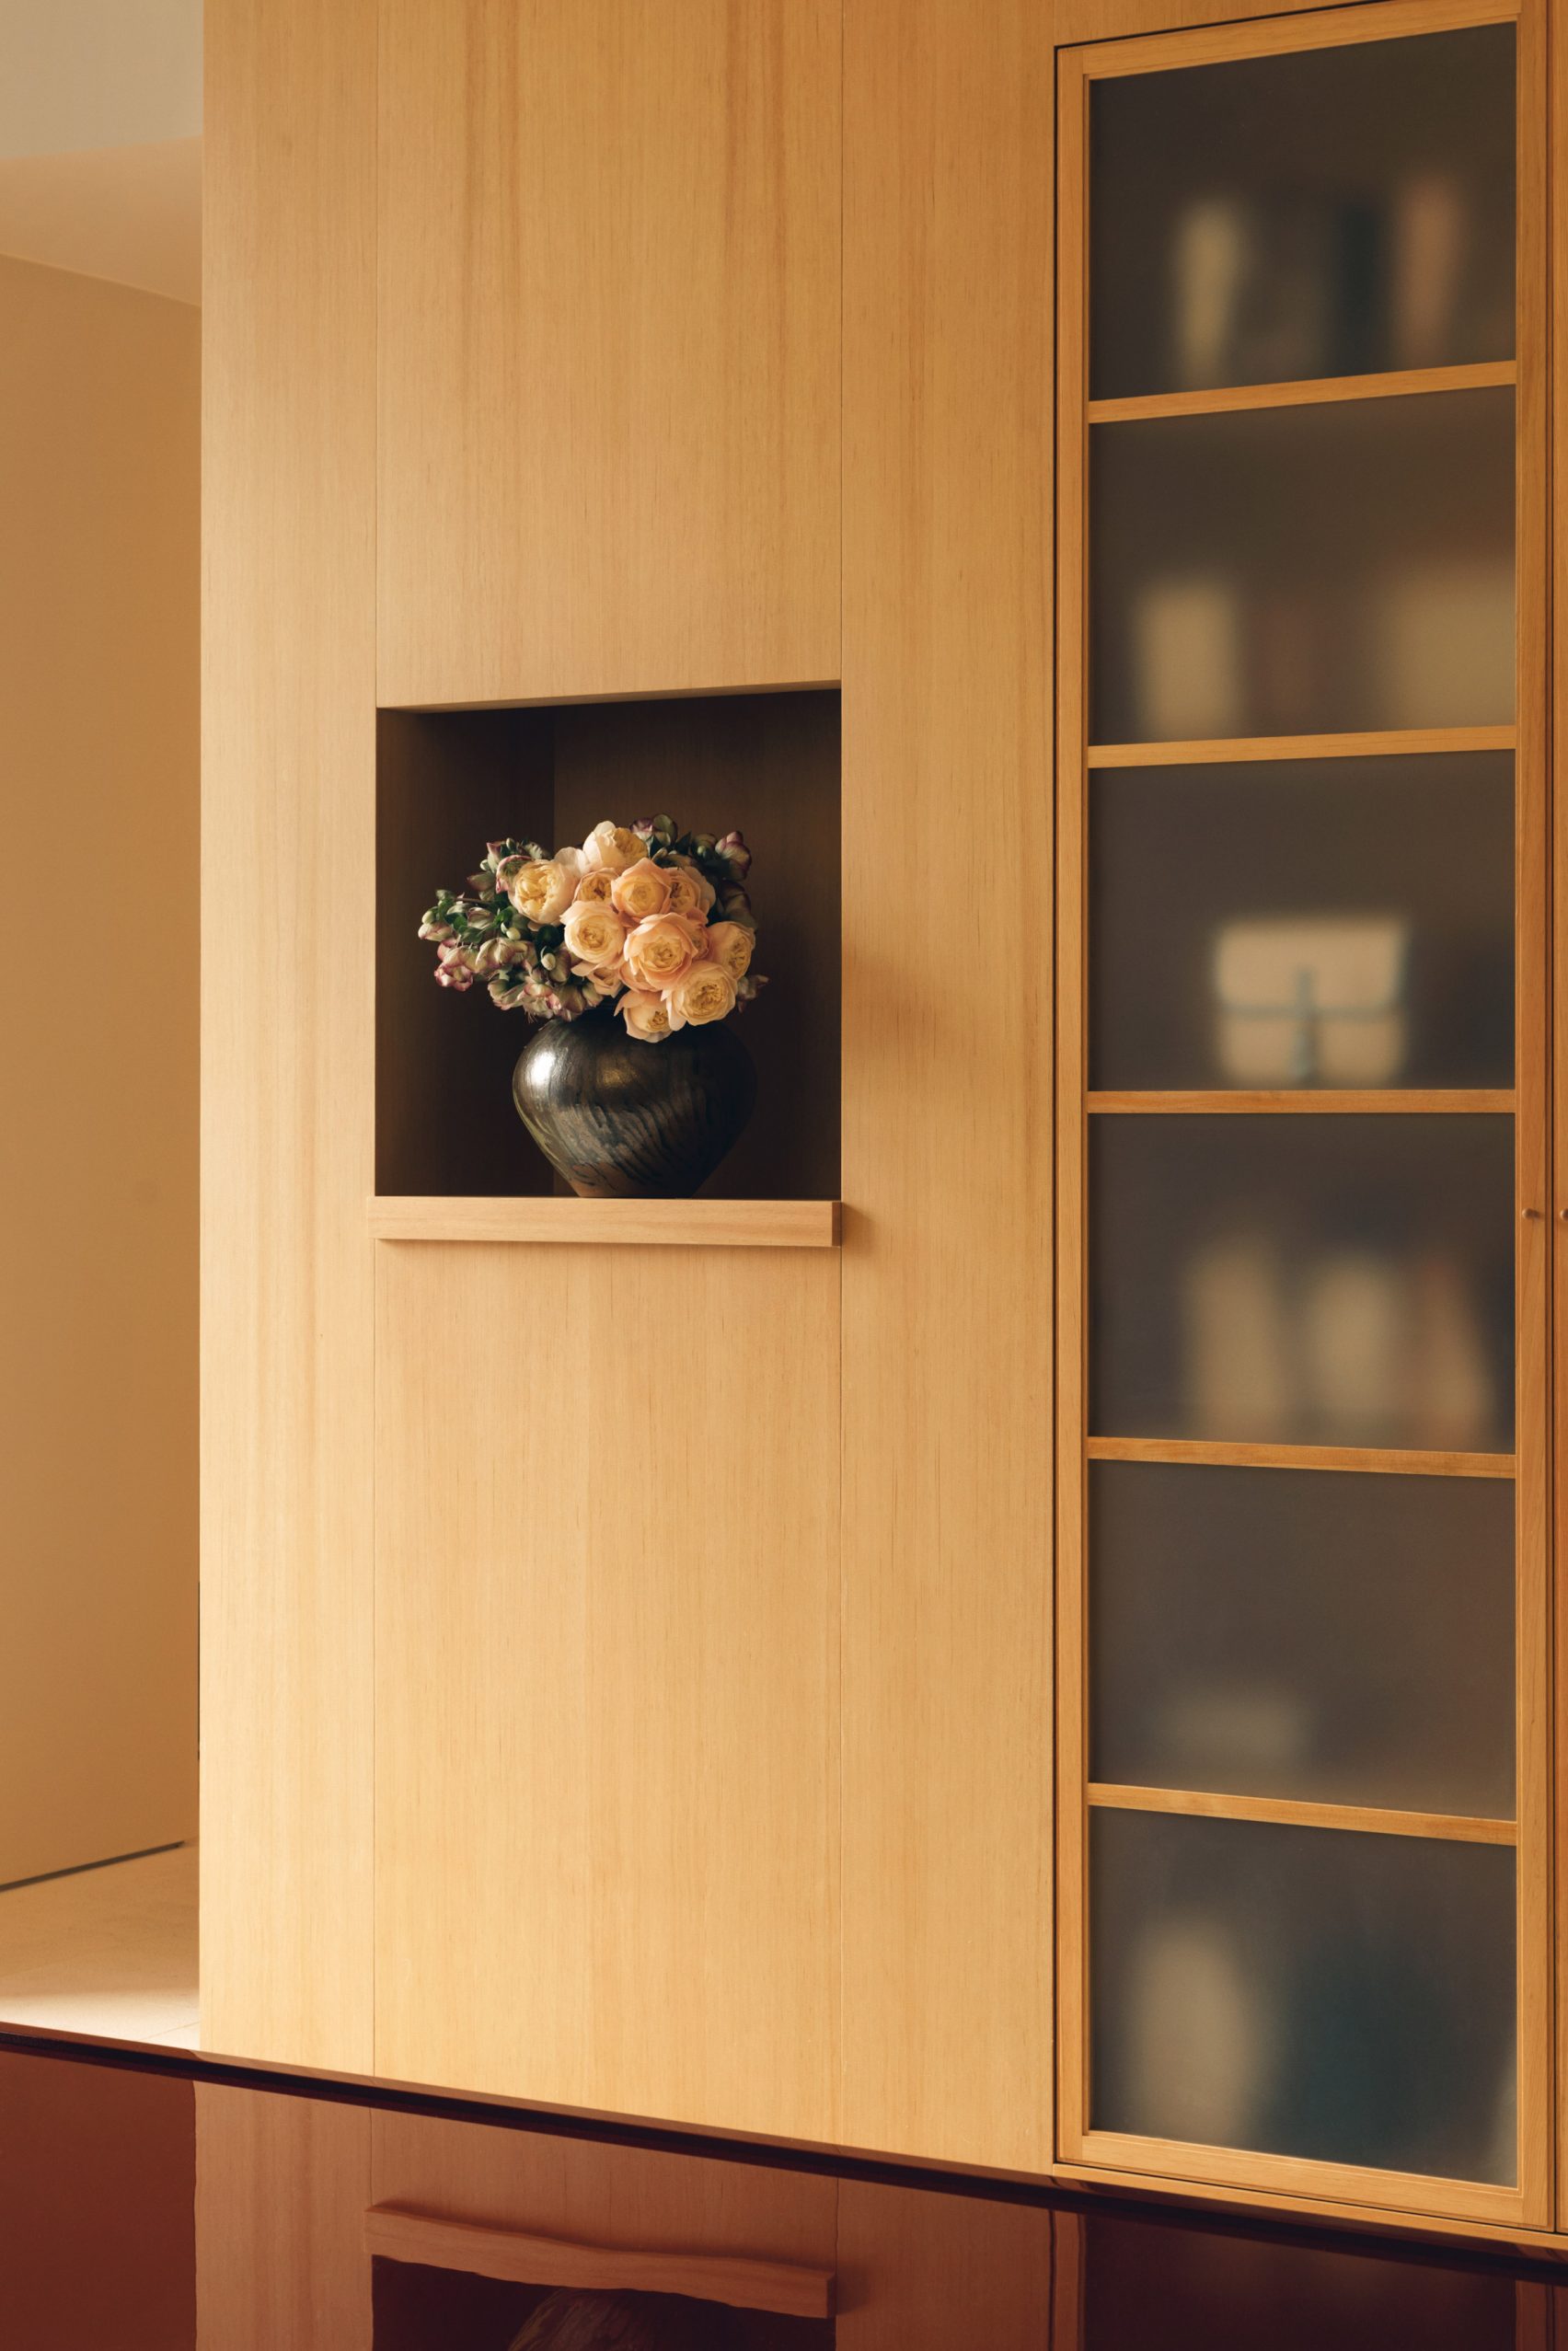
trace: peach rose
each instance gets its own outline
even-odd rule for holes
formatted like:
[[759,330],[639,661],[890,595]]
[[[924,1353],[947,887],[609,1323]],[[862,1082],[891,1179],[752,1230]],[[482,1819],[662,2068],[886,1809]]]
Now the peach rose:
[[617,1004],[617,1012],[625,1021],[628,1035],[645,1042],[662,1042],[672,1033],[672,1022],[663,1000],[658,996],[629,987]]
[[679,979],[700,954],[700,928],[686,918],[664,914],[639,923],[628,934],[624,953],[624,973],[631,987],[660,994]]
[[670,886],[669,911],[705,918],[714,904],[716,894],[713,887],[700,872],[687,864],[668,870]]
[[615,876],[605,868],[586,869],[578,881],[575,895],[576,904],[598,904],[606,905],[611,903]]
[[755,949],[755,934],[744,926],[729,919],[708,926],[707,945],[709,953],[736,982],[747,973]]
[[578,870],[559,859],[525,863],[513,881],[510,893],[513,904],[519,915],[535,925],[552,925],[559,922],[573,900],[578,880]]
[[671,878],[664,869],[644,857],[615,876],[612,887],[612,904],[628,923],[640,923],[671,910]]
[[614,876],[641,859],[645,852],[645,843],[631,830],[605,820],[595,825],[584,844],[582,853],[587,869],[607,870]]
[[737,999],[736,981],[721,964],[707,960],[697,962],[666,989],[664,998],[673,1030],[687,1025],[704,1025],[724,1019],[733,1008]]
[[627,925],[613,907],[593,901],[578,901],[568,910],[564,924],[564,943],[570,956],[598,970],[617,966],[627,940]]

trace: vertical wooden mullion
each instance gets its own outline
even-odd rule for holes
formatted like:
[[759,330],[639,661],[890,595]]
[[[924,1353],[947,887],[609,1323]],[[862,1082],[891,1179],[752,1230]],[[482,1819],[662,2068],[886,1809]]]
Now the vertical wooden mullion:
[[1549,1359],[1549,1264],[1548,666],[1549,639],[1547,375],[1549,287],[1547,279],[1546,0],[1524,0],[1517,26],[1516,969],[1516,1737],[1519,2186],[1526,2219],[1550,2223],[1552,2199]]
[[1087,1239],[1085,992],[1087,665],[1087,404],[1088,82],[1077,52],[1064,52],[1058,58],[1057,558],[1057,870],[1059,878],[1057,1047],[1058,1351],[1058,2155],[1078,2155],[1088,2123],[1089,2077],[1086,1634]]

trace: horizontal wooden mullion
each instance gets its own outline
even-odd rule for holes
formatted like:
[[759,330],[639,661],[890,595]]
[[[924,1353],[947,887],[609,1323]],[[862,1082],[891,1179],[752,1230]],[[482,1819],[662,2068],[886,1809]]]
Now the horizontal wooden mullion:
[[1087,410],[1090,424],[1123,423],[1291,407],[1333,405],[1363,400],[1509,386],[1516,382],[1516,364],[1511,361],[1291,381],[1090,400]]
[[1086,41],[1072,20],[1058,24],[1058,36],[1087,79],[1120,78],[1127,75],[1187,70],[1210,63],[1412,37],[1517,19],[1521,0],[1379,0],[1374,6],[1335,6],[1297,14]]
[[1306,1470],[1505,1479],[1515,1477],[1516,1462],[1514,1454],[1178,1439],[1090,1436],[1086,1448],[1088,1460],[1205,1466],[1294,1469]]
[[1255,1798],[1236,1794],[1090,1782],[1086,1790],[1090,1807],[1243,1822],[1292,1825],[1370,1834],[1382,1834],[1492,1845],[1514,1845],[1516,1841],[1516,1825],[1509,1820],[1272,1798]]
[[1510,752],[1516,748],[1516,730],[1513,725],[1366,731],[1336,733],[1213,738],[1128,743],[1092,743],[1084,754],[1090,769],[1325,759],[1345,757],[1425,755],[1454,753]]
[[1316,1113],[1339,1115],[1358,1113],[1512,1114],[1516,1105],[1512,1089],[1351,1089],[1301,1088],[1269,1089],[1093,1090],[1086,1096],[1089,1112],[1101,1114]]

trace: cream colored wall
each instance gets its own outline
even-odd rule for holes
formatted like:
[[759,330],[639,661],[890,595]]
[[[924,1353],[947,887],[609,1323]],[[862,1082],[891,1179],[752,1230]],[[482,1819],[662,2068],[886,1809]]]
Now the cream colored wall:
[[0,863],[6,917],[6,985],[0,1032],[0,1884],[187,1837],[195,1826],[199,313],[194,306],[0,257]]

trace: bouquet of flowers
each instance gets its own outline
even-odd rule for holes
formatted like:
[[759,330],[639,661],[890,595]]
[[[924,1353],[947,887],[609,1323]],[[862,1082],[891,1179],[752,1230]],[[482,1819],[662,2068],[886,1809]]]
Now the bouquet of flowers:
[[484,980],[493,1002],[538,1020],[573,1020],[602,1004],[613,1004],[633,1038],[659,1043],[679,1029],[721,1020],[765,984],[751,969],[755,927],[744,882],[752,859],[741,835],[683,834],[666,815],[629,827],[605,821],[595,825],[582,847],[562,847],[552,858],[536,842],[490,842],[481,867],[460,893],[443,890],[421,920],[419,936],[437,945],[436,983],[461,992]]

